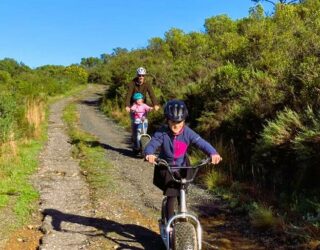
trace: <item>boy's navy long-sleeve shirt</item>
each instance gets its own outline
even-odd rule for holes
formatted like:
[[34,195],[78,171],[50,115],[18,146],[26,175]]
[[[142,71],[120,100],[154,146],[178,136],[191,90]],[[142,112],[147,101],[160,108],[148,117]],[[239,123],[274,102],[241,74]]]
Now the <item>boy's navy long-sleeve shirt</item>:
[[151,155],[155,153],[158,148],[160,148],[160,152],[159,157],[166,160],[170,165],[185,166],[186,164],[186,155],[189,144],[193,144],[201,150],[208,155],[212,155],[217,154],[216,149],[199,135],[190,128],[188,126],[184,126],[182,130],[178,135],[174,135],[168,126],[163,126],[160,130],[155,133],[151,140],[146,147],[144,151],[145,155]]

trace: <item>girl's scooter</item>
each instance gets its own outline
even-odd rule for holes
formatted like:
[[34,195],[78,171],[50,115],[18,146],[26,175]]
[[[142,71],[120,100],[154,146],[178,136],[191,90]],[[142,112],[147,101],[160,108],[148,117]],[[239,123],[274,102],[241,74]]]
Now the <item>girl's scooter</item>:
[[147,118],[142,118],[140,121],[140,123],[136,123],[136,129],[137,129],[136,133],[137,135],[135,144],[138,146],[135,150],[136,153],[140,153],[142,157],[144,157],[144,153],[143,153],[146,146],[149,142],[151,139],[151,137],[147,132],[148,123]]
[[[198,172],[199,168],[210,163],[211,159],[209,158],[203,160],[198,164],[191,166],[186,167],[182,167],[170,166],[165,160],[157,158],[156,164],[167,168],[174,181],[180,184],[179,208],[175,215],[173,216],[167,221],[165,215],[165,210],[167,198],[165,197],[162,202],[161,218],[159,221],[159,226],[162,239],[165,245],[167,250],[201,250],[202,246],[202,229],[199,221],[196,216],[188,213],[186,203],[186,196],[187,184],[193,182]],[[182,178],[177,178],[174,172],[183,169],[192,169],[193,173],[190,179]]]
[[145,118],[146,119],[142,119],[142,123],[141,130],[138,129],[138,136],[137,136],[140,146],[140,152],[142,157],[144,157],[144,150],[146,146],[149,142],[151,140],[151,136],[147,133],[147,119]]

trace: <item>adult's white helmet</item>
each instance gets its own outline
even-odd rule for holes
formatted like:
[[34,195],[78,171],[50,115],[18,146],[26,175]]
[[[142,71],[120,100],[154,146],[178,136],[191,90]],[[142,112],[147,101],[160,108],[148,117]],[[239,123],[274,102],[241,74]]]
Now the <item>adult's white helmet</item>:
[[146,75],[146,69],[142,67],[139,67],[136,72],[137,72],[137,75]]

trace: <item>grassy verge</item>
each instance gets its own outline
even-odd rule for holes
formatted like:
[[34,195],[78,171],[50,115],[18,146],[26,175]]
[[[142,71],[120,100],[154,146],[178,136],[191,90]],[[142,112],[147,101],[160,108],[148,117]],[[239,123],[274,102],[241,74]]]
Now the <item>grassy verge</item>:
[[76,95],[81,92],[81,91],[86,89],[89,86],[86,84],[82,84],[78,86],[77,86],[74,88],[61,95],[57,95],[49,98],[48,103],[50,104],[54,102],[63,98],[64,98]]
[[30,178],[37,170],[39,161],[38,156],[46,140],[46,124],[42,124],[38,138],[34,139],[14,141],[1,145],[0,160],[0,245],[15,235],[15,233],[26,227],[26,225],[37,225],[41,219],[38,215],[39,194],[32,184]]
[[24,143],[18,144],[17,149],[18,151],[16,155],[9,152],[2,153],[0,160],[0,174],[1,178],[0,187],[0,209],[6,209],[9,204],[13,212],[12,216],[13,224],[7,226],[14,228],[21,226],[23,224],[28,222],[30,218],[30,214],[35,210],[38,198],[38,194],[29,180],[30,175],[37,169],[38,163],[38,156],[44,141],[44,139],[28,141]]
[[[0,146],[0,241],[3,240],[8,239],[13,232],[30,223],[36,223],[33,215],[37,214],[39,194],[32,184],[30,178],[37,170],[39,162],[39,154],[43,146],[47,139],[47,130],[48,110],[44,104],[37,112],[39,113],[44,112],[46,118],[41,123],[37,134],[33,139],[21,138],[18,140],[8,142]],[[68,92],[64,95],[57,97],[50,98],[47,103],[51,103],[65,97],[73,95],[80,92],[87,86],[82,85]]]
[[113,187],[112,181],[109,176],[108,171],[112,166],[106,161],[105,155],[105,151],[103,147],[99,145],[99,143],[95,137],[81,130],[78,126],[78,117],[75,104],[70,104],[65,108],[63,116],[64,121],[67,123],[69,135],[71,138],[73,146],[73,155],[80,160],[80,165],[83,173],[86,177],[89,184],[92,191],[93,189],[93,198],[99,197],[101,191],[108,187]]

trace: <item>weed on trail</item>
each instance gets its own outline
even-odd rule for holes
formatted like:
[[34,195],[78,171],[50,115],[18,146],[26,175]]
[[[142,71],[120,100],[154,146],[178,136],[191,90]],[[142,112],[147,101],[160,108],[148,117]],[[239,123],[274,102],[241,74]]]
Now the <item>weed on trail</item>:
[[95,198],[99,197],[99,190],[102,190],[106,187],[112,185],[112,181],[108,174],[108,170],[112,166],[106,161],[105,154],[105,149],[97,143],[97,139],[93,136],[81,130],[78,126],[78,121],[79,119],[76,110],[76,104],[70,104],[65,108],[63,116],[64,121],[67,123],[69,130],[69,134],[71,138],[73,146],[73,155],[80,160],[80,165],[82,169],[82,174],[85,176],[91,187],[95,191],[93,194]]

